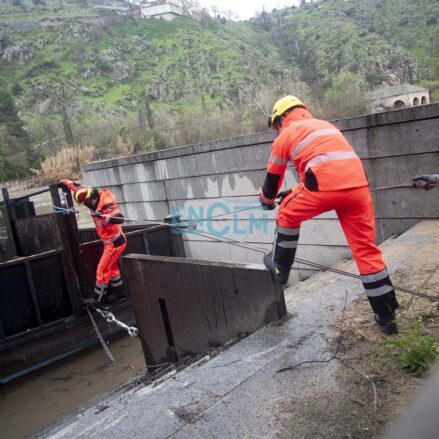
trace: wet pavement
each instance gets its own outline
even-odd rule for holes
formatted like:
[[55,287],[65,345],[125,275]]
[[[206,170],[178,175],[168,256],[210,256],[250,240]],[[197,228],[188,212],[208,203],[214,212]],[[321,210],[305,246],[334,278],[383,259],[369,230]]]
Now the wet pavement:
[[[288,373],[277,373],[282,368],[315,359],[323,360],[331,357],[338,334],[333,327],[341,317],[345,301],[350,302],[363,293],[359,280],[327,272],[318,274],[309,279],[286,290],[286,300],[290,318],[263,328],[214,358],[206,358],[178,373],[171,373],[152,385],[142,385],[120,390],[84,407],[38,436],[42,438],[106,438],[110,437],[151,438],[183,438],[276,437],[280,438],[331,437],[363,437],[362,432],[368,432],[368,423],[356,419],[356,409],[349,400],[349,390],[339,386],[336,375],[343,372],[335,362],[298,368]],[[424,221],[400,237],[387,241],[382,247],[390,273],[409,267],[427,280],[439,263],[439,221]],[[338,423],[333,420],[340,419],[348,411],[353,419],[351,430],[347,431],[342,421]],[[356,273],[353,262],[346,262],[336,268]],[[417,269],[422,262],[423,271]]]

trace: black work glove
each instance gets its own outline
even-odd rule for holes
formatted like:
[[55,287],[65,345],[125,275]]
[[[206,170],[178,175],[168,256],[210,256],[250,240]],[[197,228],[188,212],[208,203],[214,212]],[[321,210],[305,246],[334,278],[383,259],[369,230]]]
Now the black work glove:
[[260,195],[259,200],[259,201],[263,210],[271,210],[275,209],[276,205],[275,203],[271,204],[267,204],[262,198]]
[[416,176],[412,178],[413,182],[413,187],[418,189],[421,188],[425,190],[428,190],[433,188],[434,186],[439,184],[439,177],[438,173],[433,175],[424,175]]
[[282,191],[278,194],[277,198],[279,198],[279,203],[281,203],[284,199],[285,198],[292,192],[292,189],[287,189],[289,190]]

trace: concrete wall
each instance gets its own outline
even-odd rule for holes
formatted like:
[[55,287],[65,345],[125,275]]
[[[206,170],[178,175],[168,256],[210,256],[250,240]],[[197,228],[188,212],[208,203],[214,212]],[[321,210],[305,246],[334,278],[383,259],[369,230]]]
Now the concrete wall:
[[[242,137],[176,148],[90,164],[83,167],[84,179],[88,184],[108,188],[116,194],[127,218],[161,220],[171,212],[179,211],[184,219],[192,215],[202,218],[237,210],[257,204],[257,194],[264,179],[266,163],[270,153],[270,145],[274,137],[272,131]],[[364,163],[371,187],[392,185],[409,182],[410,176],[421,173],[437,173],[439,169],[439,104],[424,106],[334,121],[355,148]],[[436,190],[427,192],[410,189],[391,190],[375,194],[379,242],[392,235],[402,233],[422,218],[439,217],[439,195]],[[329,265],[351,255],[334,212],[329,212],[303,224],[297,257]],[[249,210],[235,215],[223,216],[199,225],[199,229],[209,231],[227,231],[227,237],[253,243],[261,248],[270,249],[273,238],[275,212]],[[256,252],[218,242],[192,234],[186,234],[184,238],[188,257],[238,262],[260,262],[262,254]],[[284,187],[292,187],[297,181],[293,169],[288,169]],[[302,278],[312,274],[309,268],[296,264],[295,275]]]

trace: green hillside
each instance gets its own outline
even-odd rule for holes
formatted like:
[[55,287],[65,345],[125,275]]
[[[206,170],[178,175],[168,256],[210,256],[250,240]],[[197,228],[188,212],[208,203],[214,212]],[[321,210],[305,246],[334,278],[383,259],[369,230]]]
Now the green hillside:
[[[10,112],[17,112],[24,125],[19,135],[4,124],[0,136],[0,155],[16,156],[14,163],[35,164],[62,140],[94,143],[103,157],[118,141],[129,145],[128,152],[240,134],[263,129],[266,113],[274,99],[283,93],[294,92],[305,98],[318,111],[324,108],[325,95],[334,94],[347,77],[361,93],[383,84],[416,83],[423,81],[436,88],[439,83],[439,1],[381,0],[332,0],[303,3],[301,7],[263,12],[250,21],[236,22],[203,14],[200,21],[181,16],[170,22],[159,20],[142,20],[99,12],[93,7],[104,2],[88,0],[4,0],[0,5],[0,82],[4,91],[12,93],[16,107],[8,106]],[[42,147],[28,148],[42,142]]]
[[417,0],[329,0],[319,2],[309,3],[300,8],[291,8],[273,12],[265,17],[261,16],[253,22],[272,32],[279,47],[284,47],[291,61],[300,65],[303,79],[309,83],[317,81],[325,87],[330,85],[338,73],[345,71],[355,73],[362,77],[370,88],[386,83],[408,82],[413,83],[423,80],[439,80],[439,1]]

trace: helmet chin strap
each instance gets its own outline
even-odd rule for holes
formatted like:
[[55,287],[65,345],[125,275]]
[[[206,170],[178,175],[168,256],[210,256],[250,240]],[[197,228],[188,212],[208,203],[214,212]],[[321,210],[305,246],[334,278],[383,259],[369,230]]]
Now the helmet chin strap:
[[93,195],[90,199],[85,202],[84,203],[85,206],[90,209],[93,210],[96,206],[98,204],[99,196],[94,197]]

